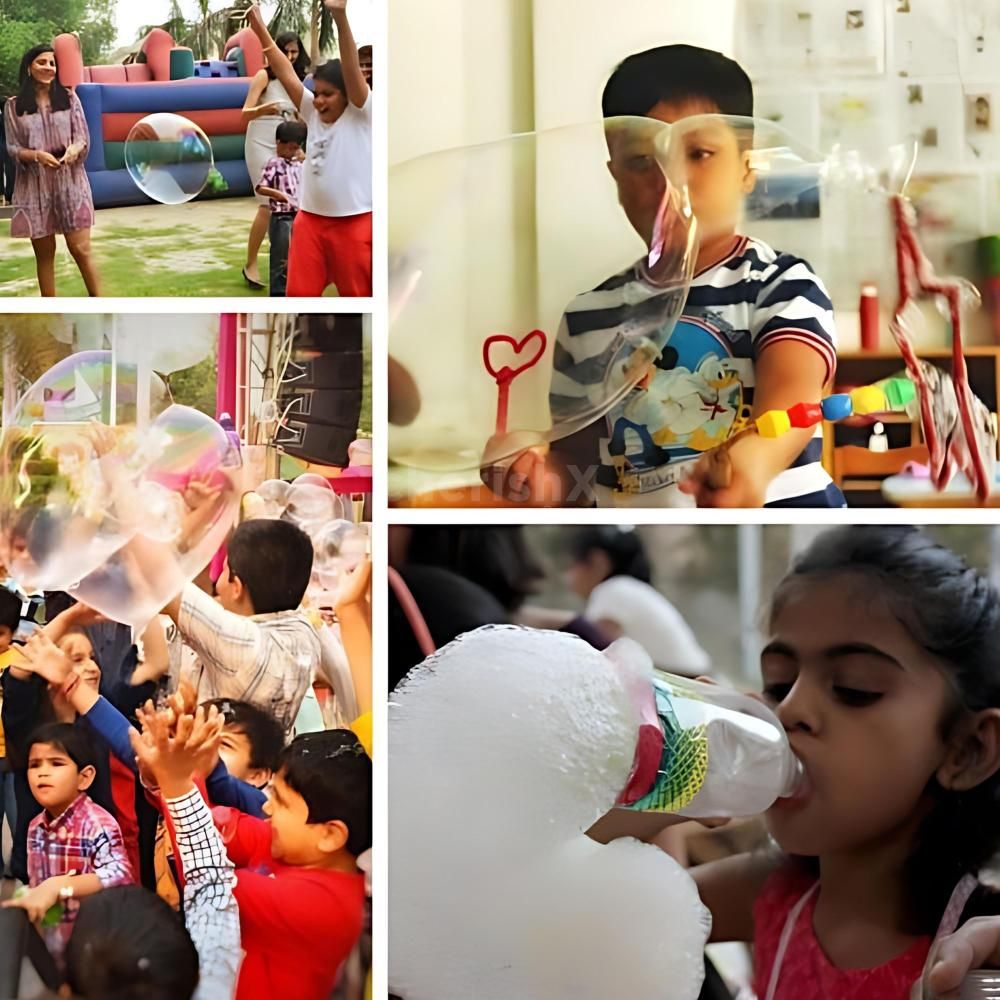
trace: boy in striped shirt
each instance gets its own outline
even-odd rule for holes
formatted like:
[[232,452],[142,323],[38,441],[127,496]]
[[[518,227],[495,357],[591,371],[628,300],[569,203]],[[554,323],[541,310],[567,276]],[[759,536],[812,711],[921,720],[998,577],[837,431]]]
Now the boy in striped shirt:
[[[705,453],[725,441],[740,410],[761,413],[819,399],[837,364],[832,304],[822,283],[805,261],[734,231],[740,203],[755,187],[748,155],[735,130],[719,119],[707,119],[683,135],[688,188],[700,235],[699,254],[684,310],[654,367],[605,418],[554,444],[546,457],[533,450],[519,454],[503,473],[502,492],[509,500],[606,506],[844,506],[844,498],[821,465],[822,429],[795,430],[775,440],[748,434],[731,445],[732,480],[724,489],[713,483]],[[740,65],[718,53],[686,45],[670,45],[629,56],[610,77],[603,95],[603,117],[636,116],[672,122],[698,115],[753,116],[753,86]],[[633,266],[573,300],[565,313],[556,344],[550,398],[555,409],[562,398],[579,399],[604,380],[606,363],[622,337],[621,327],[639,308],[634,303],[656,299]],[[651,156],[638,156],[609,136],[609,169],[618,187],[619,200],[632,227],[651,245],[655,218],[666,187],[662,172]]]

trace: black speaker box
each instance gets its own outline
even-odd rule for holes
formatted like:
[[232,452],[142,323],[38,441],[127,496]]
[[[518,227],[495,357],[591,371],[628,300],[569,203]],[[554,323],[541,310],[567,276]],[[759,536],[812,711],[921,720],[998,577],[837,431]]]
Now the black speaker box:
[[348,462],[347,449],[356,437],[361,410],[364,369],[362,334],[362,317],[358,315],[301,315],[294,345],[294,353],[278,395],[279,412],[285,416],[276,441],[289,454],[317,463],[343,467]]

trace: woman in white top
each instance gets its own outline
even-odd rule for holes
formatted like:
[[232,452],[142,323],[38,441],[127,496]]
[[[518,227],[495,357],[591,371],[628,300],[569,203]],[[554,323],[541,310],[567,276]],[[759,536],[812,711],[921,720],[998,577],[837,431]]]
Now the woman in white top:
[[710,671],[710,659],[677,609],[651,585],[651,568],[641,540],[635,531],[612,527],[582,528],[572,540],[574,561],[567,572],[567,584],[587,602],[584,617],[597,626],[610,638],[628,637],[643,646],[659,670],[690,676],[704,675]]
[[314,93],[304,87],[284,53],[272,41],[257,5],[248,12],[249,24],[260,39],[273,70],[309,128],[309,138],[299,211],[294,223],[288,262],[287,296],[321,296],[333,285],[341,297],[371,297],[372,261],[372,98],[347,16],[347,0],[324,0],[336,28],[340,59],[331,60],[314,70]]
[[[245,155],[252,186],[256,189],[267,162],[276,155],[276,128],[285,120],[298,118],[296,107],[269,64],[257,72],[252,81],[242,113],[247,126],[245,145]],[[249,238],[246,264],[242,273],[248,285],[261,290],[266,285],[259,279],[258,254],[270,222],[269,198],[256,194],[258,207]],[[274,43],[286,57],[299,79],[304,79],[308,66],[308,57],[300,37],[292,31],[279,34]]]

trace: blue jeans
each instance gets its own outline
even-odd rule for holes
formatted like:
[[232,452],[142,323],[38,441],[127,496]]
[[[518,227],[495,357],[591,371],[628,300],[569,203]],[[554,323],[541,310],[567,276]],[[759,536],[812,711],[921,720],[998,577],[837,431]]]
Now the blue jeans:
[[269,225],[269,273],[270,295],[274,297],[285,297],[286,293],[288,255],[293,223],[296,216],[295,212],[278,213],[272,212]]
[[[9,865],[2,863],[4,838],[3,831],[3,822],[6,818],[13,839],[16,826],[16,802],[14,788],[14,774],[4,768],[0,773],[0,875],[9,876]],[[6,761],[2,766],[6,769]]]

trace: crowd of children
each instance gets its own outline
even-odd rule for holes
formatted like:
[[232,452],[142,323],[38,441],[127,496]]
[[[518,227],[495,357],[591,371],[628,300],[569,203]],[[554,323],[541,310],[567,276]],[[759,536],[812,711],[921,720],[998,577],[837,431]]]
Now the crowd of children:
[[[23,595],[0,588],[0,688],[2,692],[4,816],[13,836],[9,871],[19,884],[3,907],[23,910],[43,937],[60,983],[76,996],[330,1000],[360,998],[366,961],[367,892],[364,857],[371,847],[371,740],[363,725],[297,733],[296,716],[332,642],[300,607],[312,571],[312,542],[295,525],[279,520],[251,520],[234,530],[212,595],[189,583],[133,644],[130,631],[59,594],[46,594],[44,621],[34,630],[22,620]],[[370,670],[370,619],[366,604],[366,589],[349,579],[341,594],[339,646]],[[345,720],[343,706],[333,706],[332,719]],[[362,696],[348,710],[370,710]]]

